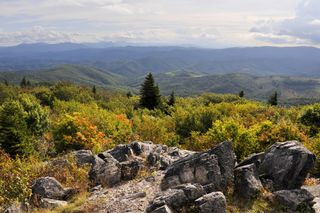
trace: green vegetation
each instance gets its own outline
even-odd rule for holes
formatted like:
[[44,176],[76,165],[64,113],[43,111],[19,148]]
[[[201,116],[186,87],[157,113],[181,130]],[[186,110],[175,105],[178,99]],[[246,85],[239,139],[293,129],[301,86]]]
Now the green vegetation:
[[[0,154],[0,206],[6,206],[15,201],[27,201],[30,197],[30,185],[34,178],[45,175],[53,175],[66,186],[81,186],[82,182],[86,173],[86,168],[71,167],[65,168],[55,168],[53,173],[43,161],[57,157],[78,149],[90,149],[95,153],[111,148],[120,143],[126,143],[136,140],[150,140],[156,143],[199,151],[206,150],[225,140],[232,140],[239,161],[254,152],[261,152],[276,141],[296,140],[300,141],[317,155],[317,162],[320,158],[320,133],[319,129],[320,109],[319,104],[300,106],[285,107],[280,105],[274,106],[266,103],[249,100],[238,95],[220,95],[207,93],[194,97],[180,97],[173,94],[169,97],[169,101],[163,97],[159,98],[159,92],[149,75],[145,82],[141,97],[130,94],[115,92],[98,87],[94,93],[91,87],[80,86],[64,82],[46,86],[37,86],[33,85],[21,88],[4,84],[0,85],[0,146],[2,150]],[[149,92],[148,87],[158,99],[151,105],[142,105],[145,92]],[[320,168],[319,164],[312,174],[319,176]],[[74,165],[71,159],[69,164]]]
[[140,97],[141,95],[140,102],[140,106],[147,108],[150,110],[157,108],[160,104],[160,94],[159,87],[155,85],[154,79],[151,73],[149,73],[146,77],[146,78],[142,86],[141,85]]
[[[304,77],[274,76],[261,76],[242,73],[212,74],[196,72],[178,71],[174,68],[170,68],[171,72],[155,73],[154,76],[161,90],[161,95],[170,95],[174,89],[176,95],[182,96],[199,95],[208,92],[223,94],[238,94],[242,91],[246,98],[267,102],[270,96],[274,94],[274,90],[278,92],[278,103],[281,104],[291,105],[308,104],[320,101],[320,77]],[[146,72],[130,73],[132,66],[136,69],[135,64],[128,62],[125,67],[119,67],[119,69],[124,69],[127,73],[122,73],[114,67],[104,69],[99,69],[92,66],[78,65],[61,65],[54,68],[44,70],[24,72],[0,72],[0,82],[6,82],[11,85],[20,85],[23,77],[32,84],[45,84],[42,82],[53,84],[63,80],[74,83],[93,87],[94,85],[98,90],[102,87],[106,89],[116,89],[123,92],[130,91],[134,94],[138,94]]]

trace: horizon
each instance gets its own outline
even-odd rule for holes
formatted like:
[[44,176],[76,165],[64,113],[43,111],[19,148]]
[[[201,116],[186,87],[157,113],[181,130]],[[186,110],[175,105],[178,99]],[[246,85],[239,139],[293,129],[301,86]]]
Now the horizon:
[[218,0],[201,0],[201,2],[195,0],[181,1],[183,0],[154,2],[143,0],[90,0],[59,0],[54,2],[47,0],[39,2],[35,0],[15,0],[9,1],[5,0],[0,2],[1,13],[0,24],[0,46],[13,46],[23,43],[97,43],[102,42],[133,43],[139,46],[176,46],[218,49],[237,47],[284,46],[305,46],[320,47],[320,2],[316,0],[284,0],[280,2],[273,0],[241,0],[236,2],[229,0],[222,2]]

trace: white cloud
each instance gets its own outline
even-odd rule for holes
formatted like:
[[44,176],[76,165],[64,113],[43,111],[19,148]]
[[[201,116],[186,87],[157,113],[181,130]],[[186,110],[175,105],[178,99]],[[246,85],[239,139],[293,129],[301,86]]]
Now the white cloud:
[[[0,43],[5,45],[6,41],[11,44],[25,42],[55,42],[70,41],[74,42],[106,40],[124,40],[138,42],[147,42],[180,43],[216,47],[233,45],[238,46],[260,45],[265,43],[267,39],[254,39],[249,32],[257,20],[273,18],[271,19],[276,20],[294,16],[295,6],[298,0],[223,0],[118,0],[18,0],[0,0],[0,25],[3,30],[0,34]],[[255,32],[264,33],[261,29],[268,28],[265,34],[278,35],[278,30],[263,23],[256,27]],[[33,26],[43,26],[40,31]],[[317,22],[312,24],[315,26]]]
[[320,0],[302,0],[298,5],[296,9],[296,13],[294,17],[284,19],[280,21],[274,21],[270,19],[263,22],[259,22],[256,26],[251,29],[251,33],[252,32],[258,35],[257,39],[261,39],[261,34],[263,34],[264,40],[267,41],[269,37],[269,42],[275,42],[274,37],[291,38],[287,40],[296,44],[309,44],[320,45]]

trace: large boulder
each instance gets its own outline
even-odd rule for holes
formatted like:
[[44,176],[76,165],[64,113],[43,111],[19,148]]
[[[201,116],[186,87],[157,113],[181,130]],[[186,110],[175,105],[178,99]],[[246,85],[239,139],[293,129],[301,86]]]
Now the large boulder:
[[260,177],[266,179],[270,179],[274,183],[273,187],[277,190],[286,189],[296,189],[301,187],[309,171],[314,167],[315,161],[315,155],[308,150],[300,143],[296,141],[287,141],[289,142],[276,143],[269,148],[265,153],[265,156],[259,168],[259,173]]
[[297,189],[293,190],[282,190],[274,192],[274,201],[278,207],[279,208],[284,210],[288,212],[303,212],[307,213],[310,212],[314,212],[313,208],[311,207],[315,204],[314,203],[313,201],[314,197],[311,193],[304,189]]
[[101,185],[105,187],[111,187],[120,182],[121,180],[121,166],[119,162],[115,159],[108,153],[104,153],[103,155],[104,156],[100,155],[101,157],[97,156],[94,156],[94,160],[91,169],[89,173],[89,179],[90,179],[93,186]]
[[112,155],[117,161],[121,162],[128,161],[129,159],[133,154],[133,152],[130,146],[131,145],[118,145],[113,149],[104,153],[100,154],[101,156],[106,154],[108,153]]
[[74,151],[73,153],[74,155],[78,166],[82,166],[86,164],[92,164],[94,161],[94,157],[91,151],[89,150],[77,150],[79,151]]
[[186,157],[180,159],[172,163],[168,168],[162,181],[161,186],[163,190],[174,187],[181,184],[188,183],[198,183],[204,186],[207,185],[206,189],[209,192],[220,190],[225,190],[228,184],[233,184],[234,173],[234,169],[236,161],[236,157],[233,151],[231,142],[223,142],[207,152],[190,154]]
[[221,192],[213,192],[203,196],[195,201],[195,204],[198,208],[200,213],[225,213],[226,211],[226,199],[223,193]]
[[209,155],[215,154],[218,158],[218,163],[219,165],[222,178],[222,184],[225,188],[229,185],[233,183],[234,177],[234,169],[236,162],[236,156],[233,150],[233,147],[231,142],[227,141],[217,145],[217,146],[208,151]]
[[254,199],[261,190],[263,187],[260,180],[259,179],[257,170],[255,164],[249,164],[235,169],[235,180],[234,178],[235,186],[235,192],[238,197],[241,198],[248,200]]
[[178,185],[186,183],[198,183],[202,185],[213,184],[213,188],[220,189],[222,184],[222,178],[217,156],[213,154],[211,155],[208,153],[197,153],[176,161],[168,168],[162,181],[161,186],[162,190],[165,190],[169,188],[173,188]]
[[35,180],[32,186],[32,192],[34,196],[37,196],[41,198],[46,198],[58,200],[66,200],[71,197],[70,194],[71,189],[64,189],[62,185],[55,178],[51,177],[42,177],[40,178]]

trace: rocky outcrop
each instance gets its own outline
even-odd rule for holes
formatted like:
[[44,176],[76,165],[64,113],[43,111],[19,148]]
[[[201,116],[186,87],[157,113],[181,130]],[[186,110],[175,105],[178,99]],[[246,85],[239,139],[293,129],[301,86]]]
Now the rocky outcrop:
[[236,156],[233,149],[232,144],[232,142],[224,142],[219,144],[212,149],[207,152],[211,155],[213,154],[217,156],[218,160],[219,168],[220,168],[222,184],[223,188],[226,188],[227,186],[232,184],[234,179],[234,169],[236,162]]
[[94,156],[94,161],[92,165],[91,169],[89,173],[89,177],[91,181],[91,182],[94,186],[99,185],[101,185],[105,187],[109,187],[113,186],[121,181],[121,166],[119,162],[115,159],[108,153],[104,153],[103,155]]
[[195,201],[195,204],[198,208],[200,213],[225,213],[226,211],[226,199],[223,193],[221,192],[213,192],[203,196]]
[[75,193],[74,189],[68,188],[63,188],[63,187],[55,178],[51,177],[43,177],[34,181],[33,185],[32,186],[32,191],[33,195],[39,196],[41,198],[47,198],[57,200],[67,200],[71,198]]
[[276,143],[269,148],[265,153],[265,156],[259,168],[259,176],[265,179],[270,179],[274,184],[274,190],[289,189],[297,189],[301,187],[306,177],[310,170],[314,167],[315,161],[315,155],[308,150],[300,143],[296,141],[290,141],[282,143]]
[[309,213],[314,212],[313,208],[311,207],[314,205],[313,198],[314,198],[312,194],[306,190],[304,189],[296,189],[294,190],[283,190],[274,192],[274,203],[275,201],[277,205],[280,205],[280,207],[288,212],[300,212]]
[[82,166],[86,164],[93,164],[94,162],[94,157],[91,151],[89,150],[79,150],[74,152],[73,153],[75,157],[76,161],[76,162],[78,166]]
[[235,155],[233,151],[232,146],[230,142],[224,142],[207,152],[200,153],[196,153],[185,158],[183,158],[175,162],[168,168],[164,178],[161,186],[163,190],[174,187],[181,184],[186,183],[198,183],[204,186],[207,185],[207,189],[210,191],[218,190],[222,190],[226,188],[228,182],[233,182],[234,173],[233,172],[236,160]]
[[[308,172],[314,165],[315,156],[296,141],[277,143],[272,146],[263,153],[253,154],[236,166],[236,159],[231,142],[224,142],[205,152],[193,152],[151,143],[145,143],[136,141],[125,145],[119,145],[113,149],[94,155],[90,151],[82,150],[73,152],[78,166],[91,165],[89,176],[91,183],[90,195],[88,199],[89,204],[98,203],[93,212],[136,212],[159,213],[194,212],[209,213],[226,213],[226,199],[223,193],[234,191],[235,200],[243,201],[254,201],[264,188],[276,191],[271,195],[267,194],[281,210],[285,209],[289,212],[299,212],[302,208],[304,212],[312,212],[313,196],[305,190],[300,188]],[[70,198],[72,190],[63,188],[54,178],[46,177],[36,180],[33,186],[33,193],[41,197],[41,206],[47,208],[54,208],[67,203],[63,200]],[[59,165],[64,164],[64,159],[53,161]],[[229,192],[228,196],[233,196]],[[253,202],[244,202],[248,204]]]
[[238,198],[242,198],[248,200],[250,200],[256,198],[258,193],[260,192],[263,187],[260,180],[258,176],[258,173],[255,164],[248,164],[250,165],[246,165],[239,167],[238,166],[235,170],[235,180],[234,178],[235,186],[235,192]]

